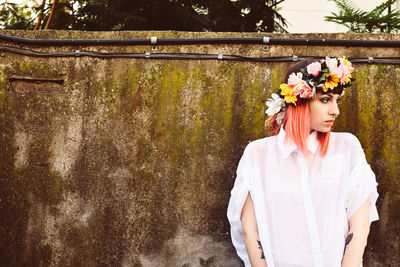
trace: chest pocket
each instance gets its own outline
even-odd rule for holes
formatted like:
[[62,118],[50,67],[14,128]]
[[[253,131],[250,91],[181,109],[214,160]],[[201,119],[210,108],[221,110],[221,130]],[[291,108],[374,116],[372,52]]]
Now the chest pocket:
[[340,155],[329,156],[325,157],[321,164],[321,177],[325,179],[329,179],[336,178],[340,177],[343,173],[345,165],[345,155],[343,154],[338,154]]

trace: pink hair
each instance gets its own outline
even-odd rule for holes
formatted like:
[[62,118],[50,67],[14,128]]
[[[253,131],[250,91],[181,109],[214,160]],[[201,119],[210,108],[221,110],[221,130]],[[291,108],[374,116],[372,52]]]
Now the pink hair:
[[[281,124],[279,125],[275,122],[276,115],[271,117],[266,123],[266,127],[267,131],[269,131],[271,135],[277,135],[281,126],[284,125],[285,133],[285,142],[290,139],[292,140],[303,153],[303,155],[308,156],[307,141],[310,134],[310,123],[311,125],[309,105],[308,101],[299,101],[296,106],[290,104],[287,109],[286,114]],[[329,144],[330,132],[325,133],[317,132],[317,139],[319,142],[321,148],[320,152],[322,156],[325,156],[327,152]]]
[[[307,142],[308,138],[310,134],[310,124],[311,126],[309,103],[308,101],[302,101],[296,105],[298,106],[289,105],[286,115],[285,122],[285,142],[289,139],[293,140],[297,146],[303,153],[306,157],[308,155]],[[321,147],[321,155],[325,157],[329,144],[330,132],[325,133],[317,132],[317,138]]]

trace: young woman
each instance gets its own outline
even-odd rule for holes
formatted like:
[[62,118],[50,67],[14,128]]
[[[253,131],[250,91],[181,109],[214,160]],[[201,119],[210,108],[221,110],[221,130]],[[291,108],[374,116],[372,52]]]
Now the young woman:
[[231,226],[231,237],[237,253],[247,266],[290,267],[359,267],[362,263],[362,258],[367,241],[370,223],[379,219],[375,204],[378,196],[375,176],[367,162],[362,148],[357,138],[349,133],[335,133],[330,131],[339,113],[338,102],[345,88],[351,85],[353,68],[351,64],[345,57],[337,59],[328,57],[324,60],[312,62],[300,62],[289,71],[283,84],[267,103],[268,108],[266,112],[270,117],[265,124],[272,136],[251,142],[246,148],[237,168],[237,175],[228,208],[228,216]]

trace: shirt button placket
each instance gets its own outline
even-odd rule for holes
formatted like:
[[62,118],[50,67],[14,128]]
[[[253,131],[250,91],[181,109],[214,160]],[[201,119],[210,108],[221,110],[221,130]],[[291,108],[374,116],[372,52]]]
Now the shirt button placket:
[[301,177],[300,176],[301,182],[301,188],[304,205],[305,207],[306,217],[311,244],[312,253],[315,267],[323,267],[322,256],[318,231],[317,225],[314,213],[309,183],[309,175],[308,166],[306,160],[298,149],[296,155],[295,154],[300,169]]

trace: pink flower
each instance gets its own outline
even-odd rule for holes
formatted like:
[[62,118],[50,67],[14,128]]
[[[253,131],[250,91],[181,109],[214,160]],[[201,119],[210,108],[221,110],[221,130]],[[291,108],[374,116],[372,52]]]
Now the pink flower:
[[350,62],[344,57],[339,59],[340,63],[340,64],[338,68],[340,76],[339,74],[339,76],[341,84],[345,84],[351,81],[350,78],[351,78],[351,74],[354,70],[354,68],[352,66],[351,62]]
[[330,73],[337,74],[339,75],[337,76],[340,76],[338,72],[339,70],[338,71],[338,66],[337,66],[338,64],[337,59],[332,59],[328,57],[326,57],[326,64],[330,72]]
[[312,88],[304,81],[302,80],[294,86],[293,91],[294,95],[300,95],[301,98],[310,98],[313,96],[313,92]]
[[339,71],[339,76],[341,84],[345,84],[351,81],[350,79],[352,76],[351,77],[351,73],[354,69],[350,66],[346,66],[348,65],[341,64],[338,69]]
[[318,62],[314,62],[310,64],[307,67],[307,72],[312,75],[314,76],[318,76],[318,75],[321,70],[321,64]]
[[338,67],[338,75],[340,79],[340,81],[343,85],[344,84],[344,80],[347,78],[350,73],[350,71],[348,67],[342,64]]
[[352,71],[353,73],[354,69],[352,66],[352,63],[345,58],[347,57],[343,56],[343,58],[339,58],[340,64],[342,64],[348,67],[351,73]]
[[291,86],[298,84],[301,81],[303,76],[301,72],[296,73],[298,74],[293,73],[289,75],[288,81],[288,85],[292,85]]

